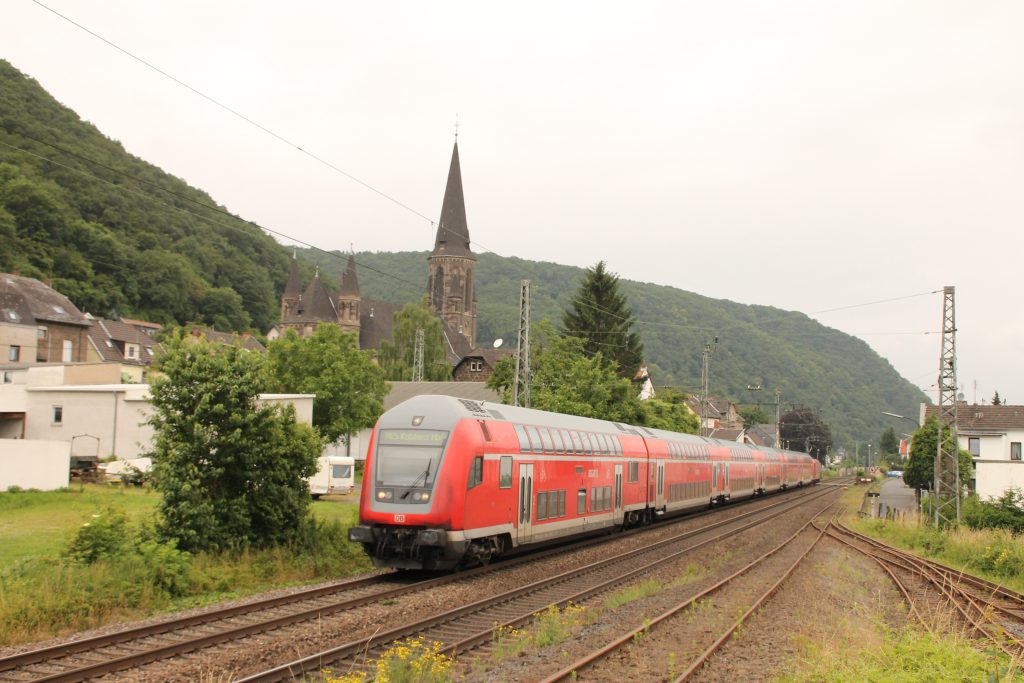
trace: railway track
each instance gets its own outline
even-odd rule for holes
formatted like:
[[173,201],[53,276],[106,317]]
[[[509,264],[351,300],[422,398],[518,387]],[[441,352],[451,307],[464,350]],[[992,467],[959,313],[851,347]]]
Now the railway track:
[[397,641],[413,637],[424,642],[440,643],[439,654],[454,655],[490,643],[497,628],[514,628],[532,619],[535,614],[549,607],[578,603],[637,579],[703,546],[723,541],[744,530],[756,527],[792,510],[831,494],[836,489],[822,488],[793,500],[787,500],[768,509],[755,511],[696,530],[688,531],[646,547],[626,552],[439,614],[368,637],[356,639],[342,645],[242,679],[246,683],[284,681],[329,668],[336,670],[349,670],[375,658]]
[[919,622],[931,632],[934,628],[927,617],[937,595],[955,611],[969,631],[992,642],[1012,658],[1021,658],[1024,654],[1024,595],[994,583],[924,558],[913,555],[851,530],[840,523],[833,521],[823,530],[837,540],[875,560],[890,576],[904,596]]
[[[794,533],[779,544],[715,584],[680,600],[667,610],[596,649],[554,674],[544,679],[542,683],[554,683],[571,680],[606,680],[610,678],[601,672],[601,664],[620,651],[631,647],[646,646],[651,632],[656,629],[665,630],[671,629],[674,621],[682,615],[697,608],[700,603],[758,567],[764,565],[769,559],[786,549],[798,544],[814,520],[834,505],[835,501],[830,501],[818,511]],[[686,668],[678,675],[668,674],[667,679],[679,683],[688,679],[700,669],[709,658],[725,644],[747,619],[771,597],[817,544],[824,532],[818,530],[811,541],[798,550],[798,556],[772,584],[736,619],[730,622],[703,651],[686,664]],[[646,651],[643,656],[657,658],[652,652]]]
[[[506,569],[524,563],[537,561],[567,551],[564,546],[524,555],[493,565],[449,575],[425,577],[421,574],[396,572],[371,576],[310,589],[181,618],[177,618],[94,637],[76,640],[26,652],[0,659],[0,681],[21,682],[63,682],[80,681],[133,668],[293,624],[315,620],[328,615],[426,590],[457,581],[466,581],[482,574]],[[784,496],[761,508],[707,525],[701,529],[712,529],[793,503],[791,496]],[[626,537],[637,530],[612,537],[589,538],[574,545],[573,549],[582,549]],[[716,509],[702,513],[714,515],[721,511]],[[692,520],[695,516],[691,515],[674,521]]]

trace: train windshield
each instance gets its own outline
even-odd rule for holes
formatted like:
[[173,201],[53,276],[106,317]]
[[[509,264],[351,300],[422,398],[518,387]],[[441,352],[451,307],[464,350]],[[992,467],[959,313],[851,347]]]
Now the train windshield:
[[381,429],[379,436],[379,442],[374,466],[376,485],[387,487],[430,487],[436,475],[448,435],[446,431],[433,430]]

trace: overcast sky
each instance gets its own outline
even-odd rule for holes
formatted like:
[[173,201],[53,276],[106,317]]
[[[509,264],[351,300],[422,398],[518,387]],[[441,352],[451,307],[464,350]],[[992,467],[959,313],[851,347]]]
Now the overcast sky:
[[41,0],[49,7],[409,207],[404,208],[212,104],[30,0],[6,0],[0,30],[0,54],[129,151],[181,177],[242,217],[325,249],[391,251],[432,249],[457,116],[468,220],[475,250],[586,267],[602,259],[621,277],[683,288],[711,297],[797,310],[863,339],[936,400],[943,285],[956,285],[958,377],[968,399],[989,400],[994,391],[1024,405],[1024,318],[1020,283],[1024,189],[1024,3],[1016,1],[824,2],[291,2],[180,0],[172,2]]

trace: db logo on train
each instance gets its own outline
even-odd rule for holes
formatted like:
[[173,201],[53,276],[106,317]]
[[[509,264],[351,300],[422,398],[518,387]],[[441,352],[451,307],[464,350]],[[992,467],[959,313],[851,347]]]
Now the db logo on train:
[[397,523],[404,523],[406,520],[406,516],[403,514],[395,514],[394,517],[394,522]]

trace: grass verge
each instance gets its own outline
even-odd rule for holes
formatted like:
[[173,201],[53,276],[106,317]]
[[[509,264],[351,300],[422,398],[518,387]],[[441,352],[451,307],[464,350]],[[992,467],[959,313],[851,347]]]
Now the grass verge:
[[346,528],[356,522],[357,506],[321,501],[312,505],[313,518],[297,543],[287,547],[213,554],[188,554],[148,537],[142,522],[154,514],[160,495],[143,489],[121,489],[94,485],[78,491],[0,493],[0,641],[0,645],[12,645],[167,611],[186,609],[286,586],[337,578],[367,571],[371,568],[360,548],[346,540]]

